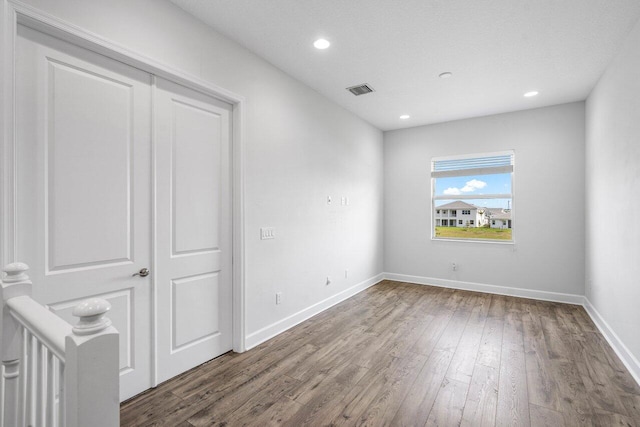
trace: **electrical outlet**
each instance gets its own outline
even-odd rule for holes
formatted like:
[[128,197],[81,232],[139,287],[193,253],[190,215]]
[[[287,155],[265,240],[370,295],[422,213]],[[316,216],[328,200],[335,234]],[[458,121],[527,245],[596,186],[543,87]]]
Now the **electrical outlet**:
[[327,205],[331,205],[332,201],[331,196],[327,196]]
[[349,273],[348,269],[345,269],[344,274],[345,279],[348,278],[348,273]]
[[326,285],[330,285],[331,284],[331,280],[330,276],[327,276],[326,281]]
[[457,271],[458,267],[458,265],[454,262],[452,262],[451,265],[452,271]]
[[276,305],[280,305],[282,301],[282,292],[277,292],[276,295]]
[[275,237],[275,229],[272,227],[262,227],[260,230],[261,240],[272,239],[276,238]]

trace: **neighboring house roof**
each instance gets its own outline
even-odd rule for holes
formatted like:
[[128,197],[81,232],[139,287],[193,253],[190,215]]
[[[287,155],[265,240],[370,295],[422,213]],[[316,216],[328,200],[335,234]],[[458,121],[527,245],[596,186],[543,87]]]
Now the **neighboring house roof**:
[[493,215],[495,215],[503,213],[503,208],[492,208],[486,207],[488,208],[484,208],[487,212]]
[[466,209],[464,210],[478,209],[478,207],[474,205],[467,203],[458,200],[441,206],[437,206],[436,209]]
[[511,213],[510,211],[504,212],[501,210],[500,209],[499,213],[492,214],[491,217],[492,221],[494,219],[511,219]]
[[511,215],[509,214],[502,214],[498,215],[495,215],[491,217],[491,220],[509,220],[511,219]]
[[486,214],[496,219],[511,219],[511,212],[510,210],[506,210],[502,208],[492,208],[486,207],[488,208],[482,208],[485,210]]

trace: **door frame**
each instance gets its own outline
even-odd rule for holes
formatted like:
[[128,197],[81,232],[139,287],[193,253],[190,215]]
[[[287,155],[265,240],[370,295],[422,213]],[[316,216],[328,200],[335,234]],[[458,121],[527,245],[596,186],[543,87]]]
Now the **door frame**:
[[[232,311],[233,335],[233,351],[245,352],[245,276],[244,251],[244,139],[246,123],[245,114],[245,97],[166,64],[159,62],[26,4],[16,0],[0,0],[0,21],[3,25],[0,41],[3,53],[0,59],[0,127],[2,131],[0,146],[1,170],[0,177],[0,257],[1,267],[16,260],[16,204],[17,189],[16,175],[17,167],[16,150],[17,144],[15,128],[15,72],[17,27],[22,25],[89,50],[189,88],[229,103],[233,106],[232,115],[231,159],[232,235],[232,282],[233,304]],[[151,285],[152,338],[151,373],[153,387],[157,384],[157,372],[155,340],[155,321],[157,314],[156,280]],[[155,155],[153,144],[150,155],[152,172],[152,200],[151,213],[155,213]],[[155,240],[156,218],[152,216],[152,240]],[[152,269],[155,264],[155,242],[152,242]]]

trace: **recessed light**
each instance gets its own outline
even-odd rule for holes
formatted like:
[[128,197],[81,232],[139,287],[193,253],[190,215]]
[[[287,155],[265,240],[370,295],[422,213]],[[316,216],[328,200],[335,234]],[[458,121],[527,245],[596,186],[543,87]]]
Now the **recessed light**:
[[317,39],[313,44],[317,49],[321,49],[322,50],[327,48],[330,46],[330,42],[324,39]]
[[537,96],[539,92],[535,91],[531,91],[526,93],[525,92],[524,97],[532,97]]
[[439,73],[439,77],[443,79],[449,78],[453,75],[452,74],[451,72],[444,72],[440,74]]
[[401,120],[405,120],[410,118],[410,116],[405,114],[406,115],[402,115],[399,117]]

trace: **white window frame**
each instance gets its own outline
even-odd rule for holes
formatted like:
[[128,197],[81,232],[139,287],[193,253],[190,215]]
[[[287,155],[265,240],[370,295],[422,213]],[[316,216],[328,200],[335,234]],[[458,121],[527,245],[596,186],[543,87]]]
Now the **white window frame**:
[[[487,243],[507,245],[515,244],[515,229],[513,225],[515,218],[515,173],[516,167],[515,150],[504,150],[506,151],[433,157],[431,161],[431,239],[438,241],[449,241],[470,242]],[[460,200],[483,199],[506,199],[511,199],[511,208],[510,206],[512,224],[511,231],[511,240],[460,238],[456,238],[436,237],[435,228],[435,213],[436,208],[435,204],[437,200],[449,200],[456,199]],[[511,193],[474,195],[440,196],[435,196],[435,182],[438,177],[465,176],[492,174],[493,173],[510,173],[511,183]],[[511,155],[511,166],[502,166],[471,169],[464,169],[442,172],[435,172],[434,169],[435,162],[445,160],[460,160],[487,157],[500,156],[506,155]]]

